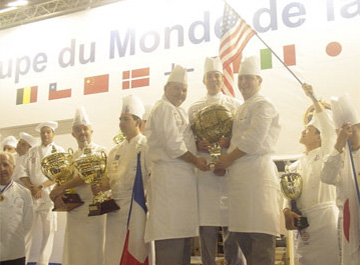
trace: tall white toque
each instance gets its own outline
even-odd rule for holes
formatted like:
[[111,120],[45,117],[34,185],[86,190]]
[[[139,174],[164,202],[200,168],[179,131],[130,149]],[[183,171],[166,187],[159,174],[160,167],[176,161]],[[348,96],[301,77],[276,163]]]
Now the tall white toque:
[[72,127],[80,125],[90,125],[91,127],[91,123],[89,118],[86,112],[84,107],[82,105],[80,108],[79,106],[76,110],[75,116],[73,120]]
[[16,148],[18,140],[17,142],[17,140],[14,136],[10,135],[10,136],[5,137],[3,141],[2,142],[2,147],[6,146],[6,145],[10,146],[14,148]]
[[181,66],[180,65],[176,65],[170,75],[167,82],[175,82],[180,83],[186,85],[188,84],[187,70]]
[[36,126],[35,130],[38,132],[42,131],[41,130],[41,128],[46,127],[50,127],[54,132],[58,126],[58,123],[53,121],[45,121],[47,122],[40,123],[40,124]]
[[35,146],[37,145],[37,141],[36,138],[29,134],[24,132],[21,132],[19,136],[21,137],[18,139],[21,139],[28,143],[31,147]]
[[348,122],[352,125],[360,123],[360,117],[357,111],[352,103],[350,95],[347,93],[340,97],[332,97],[331,100],[331,108],[332,108],[334,124],[337,130],[338,129],[342,127],[343,123]]
[[254,56],[246,58],[245,59],[242,63],[241,62],[239,73],[239,75],[252,75],[261,76],[260,62],[258,57]]
[[223,73],[223,69],[222,64],[219,58],[218,57],[214,58],[208,57],[205,59],[204,68],[204,75],[209,72],[213,72],[214,71],[218,72]]
[[141,119],[142,119],[143,116],[145,112],[145,109],[143,104],[141,100],[138,96],[134,95],[130,95],[123,98],[122,109],[121,113],[128,113],[134,115],[135,115]]

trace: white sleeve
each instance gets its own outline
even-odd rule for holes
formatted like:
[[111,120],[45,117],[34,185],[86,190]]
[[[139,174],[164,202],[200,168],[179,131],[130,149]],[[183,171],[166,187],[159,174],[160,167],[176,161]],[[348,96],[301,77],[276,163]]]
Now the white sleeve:
[[343,155],[339,153],[336,149],[333,149],[324,159],[322,168],[321,173],[321,181],[327,184],[329,184],[337,186],[340,184],[341,180],[340,175],[339,176],[340,171],[343,166]]
[[30,230],[32,226],[33,220],[33,206],[32,197],[30,191],[24,189],[24,199],[25,203],[24,207],[23,224],[25,233],[27,234]]

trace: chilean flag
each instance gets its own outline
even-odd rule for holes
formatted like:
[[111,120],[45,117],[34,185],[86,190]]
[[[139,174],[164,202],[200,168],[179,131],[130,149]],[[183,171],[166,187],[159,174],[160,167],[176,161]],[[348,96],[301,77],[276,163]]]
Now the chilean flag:
[[129,213],[127,225],[127,233],[123,251],[120,263],[120,265],[148,265],[149,263],[148,259],[149,245],[145,243],[144,238],[145,225],[147,208],[146,209],[145,200],[140,160],[140,151],[137,156],[137,166],[135,179],[133,188],[132,197]]

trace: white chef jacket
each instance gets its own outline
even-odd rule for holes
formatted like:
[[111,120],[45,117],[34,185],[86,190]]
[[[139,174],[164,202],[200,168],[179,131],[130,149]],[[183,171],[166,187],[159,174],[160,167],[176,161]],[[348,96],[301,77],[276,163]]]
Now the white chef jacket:
[[336,135],[333,127],[332,122],[327,113],[325,111],[315,114],[319,122],[319,129],[321,133],[321,147],[311,150],[308,154],[304,154],[301,159],[289,166],[289,171],[298,173],[302,176],[303,184],[302,194],[296,201],[297,207],[308,220],[310,226],[302,231],[302,236],[298,236],[298,243],[297,252],[300,256],[299,260],[299,264],[320,265],[324,264],[333,265],[339,264],[339,250],[337,230],[338,210],[335,204],[336,194],[335,187],[321,182],[321,171],[324,156],[328,154],[335,142]]
[[[29,190],[15,182],[12,179],[7,189],[3,192],[4,200],[0,202],[0,261],[11,260],[21,258],[25,256],[25,238],[31,227],[33,220],[33,207],[31,194]],[[0,188],[2,189],[5,187],[1,185]]]
[[20,175],[22,170],[21,167],[24,166],[26,155],[27,154],[25,154],[21,156],[17,155],[16,157],[16,161],[14,170],[12,179],[16,182],[24,186],[25,185],[20,179]]
[[[339,224],[340,232],[342,264],[345,265],[358,265],[360,262],[360,238],[359,233],[360,229],[359,221],[360,217],[358,199],[356,193],[353,174],[348,147],[347,144],[344,152],[340,153],[335,149],[325,157],[324,164],[321,174],[321,180],[326,183],[331,184],[336,186],[337,196],[337,202],[340,212]],[[352,151],[352,155],[356,174],[359,184],[360,168],[360,150]],[[350,218],[349,239],[348,241],[344,235],[343,228],[343,218],[348,219],[342,216],[348,211],[350,212]]]
[[[65,152],[63,148],[59,146],[54,143],[51,143],[45,147],[42,145],[33,147],[28,151],[25,158],[25,162],[21,168],[21,172],[19,176],[21,178],[26,177],[30,178],[31,183],[34,185],[39,185],[43,183],[49,179],[42,173],[41,168],[41,160],[52,153],[52,146],[54,146],[58,152]],[[33,200],[34,204],[42,204],[44,203],[49,204],[49,208],[54,206],[49,196],[53,186],[48,186],[43,189],[41,198]]]
[[147,181],[146,151],[147,145],[146,138],[143,134],[139,134],[129,141],[125,140],[113,148],[110,152],[108,158],[108,175],[112,196],[116,203],[120,206],[120,210],[114,211],[107,214],[106,227],[105,256],[105,265],[118,265],[120,262],[126,237],[127,229],[127,224],[136,172],[137,166],[137,155],[140,151],[141,169],[144,187]]
[[233,126],[232,137],[228,153],[230,153],[236,148],[246,153],[246,155],[236,160],[229,168],[229,179],[228,183],[229,197],[229,230],[235,232],[258,233],[263,233],[273,235],[278,235],[280,228],[280,203],[281,197],[277,169],[271,157],[273,151],[280,132],[279,117],[278,112],[270,101],[258,93],[245,101],[243,105],[239,108],[236,114]]
[[[197,183],[199,206],[199,226],[228,226],[228,204],[227,175],[221,177],[214,174],[213,171],[203,171],[197,170]],[[217,94],[212,96],[208,94],[191,105],[189,109],[189,119],[191,124],[196,114],[203,108],[217,104],[226,107],[234,116],[236,111],[241,104],[240,101],[232,97],[225,95],[221,92]],[[206,152],[197,152],[198,155],[206,158],[210,162],[212,157]],[[221,150],[225,154],[227,149]]]
[[145,241],[179,238],[193,237],[198,235],[198,221],[197,198],[195,170],[193,165],[178,158],[188,151],[195,153],[196,149],[193,135],[189,126],[187,114],[181,107],[177,107],[170,103],[164,95],[163,98],[156,103],[150,114],[146,127],[146,135],[148,140],[149,152],[149,157],[152,163],[150,180],[148,190],[149,214],[146,226],[145,237]]
[[[83,185],[73,188],[80,197],[84,204],[74,209],[66,214],[67,221],[65,230],[63,256],[62,263],[64,265],[80,264],[93,265],[98,265],[103,263],[104,257],[105,225],[106,215],[94,216],[88,217],[89,210],[89,206],[93,201],[93,194],[90,185],[85,183]],[[94,152],[106,151],[105,147],[93,143],[88,144]],[[73,155],[73,160],[77,159],[83,154],[83,150],[77,149]]]

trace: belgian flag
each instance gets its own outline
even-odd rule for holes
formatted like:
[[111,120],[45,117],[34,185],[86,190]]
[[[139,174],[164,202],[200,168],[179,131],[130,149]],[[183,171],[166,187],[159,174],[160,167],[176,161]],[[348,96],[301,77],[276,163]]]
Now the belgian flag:
[[37,102],[37,98],[38,86],[31,86],[33,87],[28,87],[17,89],[16,105],[27,104]]

